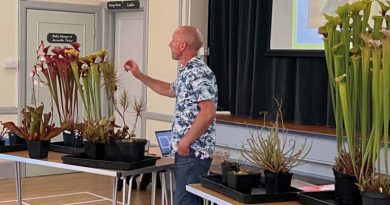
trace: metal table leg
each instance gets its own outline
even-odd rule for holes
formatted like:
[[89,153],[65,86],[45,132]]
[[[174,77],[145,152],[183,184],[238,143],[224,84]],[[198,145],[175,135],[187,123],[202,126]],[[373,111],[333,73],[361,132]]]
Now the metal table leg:
[[[131,198],[132,186],[133,182],[132,182],[134,179],[135,175],[132,175],[130,178],[129,183],[128,190],[129,188],[128,192],[127,205],[130,205],[131,203]],[[125,187],[126,176],[124,180],[124,184],[123,186]]]
[[156,203],[156,179],[157,171],[153,171],[152,174],[152,192],[151,196],[152,194],[151,198],[152,196],[151,201],[151,205],[155,205]]
[[160,176],[161,192],[162,196],[161,199],[161,204],[164,205],[168,205],[168,201],[167,190],[165,176],[165,172],[160,172]]
[[117,190],[118,176],[116,176],[115,178],[114,176],[113,185],[113,191],[112,189],[113,193],[112,198],[112,203],[113,205],[117,205]]
[[170,191],[170,195],[171,205],[174,205],[173,200],[174,202],[173,193],[173,178],[172,174],[173,176],[172,171],[174,170],[170,169],[168,171],[169,175]]
[[15,164],[15,174],[16,188],[17,204],[18,205],[22,205],[21,187],[21,173],[20,162],[16,161]]
[[126,203],[126,177],[122,177],[120,178],[122,181],[122,205],[125,205]]

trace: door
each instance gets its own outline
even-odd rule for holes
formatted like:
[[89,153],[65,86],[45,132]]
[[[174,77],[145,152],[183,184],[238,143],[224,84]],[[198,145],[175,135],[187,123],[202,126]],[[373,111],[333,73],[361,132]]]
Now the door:
[[[26,105],[33,106],[33,85],[35,90],[35,95],[38,105],[42,102],[45,106],[45,112],[51,111],[51,97],[47,86],[39,84],[34,85],[34,84],[30,76],[30,73],[36,61],[36,50],[37,50],[41,40],[43,40],[46,46],[51,46],[50,50],[56,46],[65,47],[63,46],[71,47],[70,43],[48,43],[48,34],[58,34],[57,37],[61,34],[66,34],[63,36],[76,36],[77,41],[81,44],[80,51],[80,56],[84,56],[94,52],[95,33],[94,35],[95,28],[94,21],[95,23],[95,18],[94,14],[86,13],[79,13],[56,11],[51,11],[28,9],[27,12],[27,41],[26,66],[27,70],[25,78],[26,80]],[[58,116],[54,106],[53,114],[57,127],[59,124]],[[52,140],[53,141],[62,140],[62,136],[59,136]],[[79,114],[81,110],[82,106],[79,106]]]
[[[81,44],[80,51],[80,56],[88,55],[95,51],[95,15],[91,13],[68,12],[62,11],[51,11],[45,10],[27,9],[27,27],[26,66],[27,70],[25,75],[26,85],[26,105],[33,106],[32,101],[32,90],[34,86],[38,106],[42,102],[45,106],[45,112],[51,111],[51,97],[47,86],[34,85],[29,75],[35,63],[36,57],[36,51],[42,39],[45,43],[45,47],[51,45],[50,49],[56,46],[65,47],[63,46],[71,47],[71,44],[59,43],[51,43],[47,42],[47,37],[49,33],[62,34],[67,34],[76,35],[77,41]],[[65,170],[41,167],[32,165],[26,165],[26,176],[46,175],[49,174],[63,173]],[[55,125],[59,125],[58,115],[53,107],[54,111],[53,113]],[[52,141],[62,141],[62,135],[55,137]],[[79,103],[79,115],[82,116],[82,108]]]
[[[144,29],[144,15],[143,11],[131,11],[127,12],[115,13],[115,62],[119,78],[120,76],[120,91],[116,94],[121,95],[121,89],[125,89],[129,95],[131,102],[135,97],[138,101],[142,99],[142,86],[141,82],[133,77],[130,73],[126,73],[123,68],[124,63],[129,59],[135,60],[142,72],[143,67],[144,53],[144,38],[145,34]],[[135,120],[134,112],[131,111],[126,113],[126,123],[132,130]],[[135,132],[137,137],[141,138],[141,119],[138,119],[137,126]],[[116,112],[116,119],[118,119],[118,124],[124,124],[119,120],[121,119]]]

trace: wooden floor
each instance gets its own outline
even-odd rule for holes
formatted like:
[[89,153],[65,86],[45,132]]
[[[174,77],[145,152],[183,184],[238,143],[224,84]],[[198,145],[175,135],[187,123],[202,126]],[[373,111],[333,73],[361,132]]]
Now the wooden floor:
[[[83,173],[73,173],[71,174],[64,174],[39,177],[22,178],[22,191],[23,205],[105,205],[111,205],[112,193],[112,177]],[[0,180],[0,205],[16,205],[16,189],[15,182],[12,178],[5,180]],[[151,197],[151,186],[149,185],[146,191],[137,190],[133,190],[131,204],[134,205],[150,205]],[[312,184],[299,180],[294,179],[291,184],[295,187],[311,186]],[[158,188],[156,196],[156,203],[157,205],[161,204],[161,190]],[[118,204],[121,204],[122,196],[122,192],[118,192]]]
[[[52,176],[24,178],[22,180],[22,196],[24,205],[74,205],[78,204],[89,205],[111,205],[112,191],[112,178],[110,177],[84,173],[75,173],[73,174],[51,175]],[[16,204],[16,195],[15,180],[0,180],[0,205],[12,205]],[[151,186],[148,186],[147,191],[133,190],[131,204],[134,205],[149,205],[151,197]],[[160,200],[161,194],[160,189],[157,189],[156,204],[161,204]],[[121,192],[118,192],[118,202],[122,200],[122,196]]]

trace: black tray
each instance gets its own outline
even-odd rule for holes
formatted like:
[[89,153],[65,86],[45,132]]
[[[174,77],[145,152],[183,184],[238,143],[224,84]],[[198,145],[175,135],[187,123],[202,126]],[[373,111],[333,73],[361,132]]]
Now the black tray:
[[98,160],[86,158],[84,155],[76,156],[72,157],[71,155],[67,155],[62,157],[63,163],[68,164],[84,166],[88,167],[101,168],[107,169],[124,170],[130,170],[137,169],[149,166],[153,166],[160,157],[150,156],[145,156],[144,160],[142,160],[135,162],[129,163],[114,161]]
[[309,205],[336,205],[337,203],[335,196],[335,192],[333,191],[319,191],[317,192],[304,192],[298,193],[299,200],[302,204]]
[[63,153],[72,154],[81,155],[79,154],[84,153],[84,148],[78,148],[67,146],[65,146],[63,141],[59,141],[61,142],[54,142],[50,143],[49,149],[50,151]]
[[20,151],[27,150],[27,148],[26,144],[18,144],[14,145],[8,145],[0,146],[0,153],[9,152],[16,151]]
[[282,201],[298,201],[297,192],[301,190],[291,187],[291,192],[269,194],[265,193],[265,188],[256,188],[256,194],[245,194],[238,191],[230,188],[226,186],[221,183],[221,175],[214,175],[210,176],[201,176],[200,181],[202,185],[211,189],[218,192],[228,196],[242,203],[250,204],[255,203],[281,202]]

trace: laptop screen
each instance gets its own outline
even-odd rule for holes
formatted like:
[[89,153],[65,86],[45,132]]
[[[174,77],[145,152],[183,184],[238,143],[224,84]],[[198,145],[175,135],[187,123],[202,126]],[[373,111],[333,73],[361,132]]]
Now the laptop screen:
[[172,137],[172,133],[171,130],[164,130],[162,131],[155,131],[156,138],[160,148],[162,155],[165,156],[169,155],[171,150],[170,145],[170,141]]

